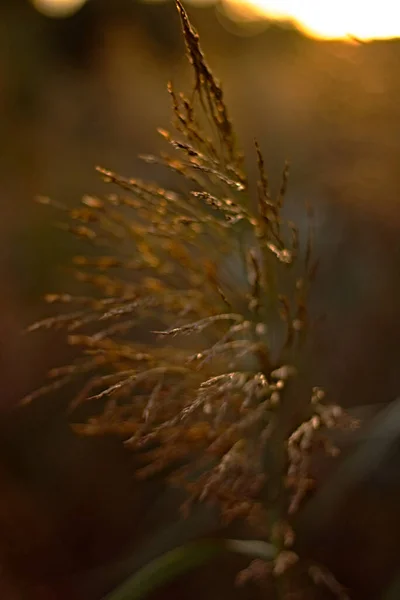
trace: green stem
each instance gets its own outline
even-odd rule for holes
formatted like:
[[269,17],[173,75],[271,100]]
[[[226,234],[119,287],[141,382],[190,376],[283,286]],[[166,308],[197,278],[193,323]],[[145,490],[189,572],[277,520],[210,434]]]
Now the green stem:
[[229,551],[249,556],[253,558],[262,558],[266,560],[272,560],[276,554],[275,546],[266,542],[255,540],[202,540],[196,542],[192,542],[174,549],[157,558],[146,565],[129,578],[115,590],[106,596],[105,600],[140,600],[156,589],[172,581],[182,574],[205,563],[224,552]]

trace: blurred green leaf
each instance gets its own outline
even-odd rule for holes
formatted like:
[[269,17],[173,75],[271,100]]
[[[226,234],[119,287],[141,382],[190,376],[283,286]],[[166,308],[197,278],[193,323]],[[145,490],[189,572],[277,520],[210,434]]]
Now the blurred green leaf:
[[174,549],[153,560],[134,574],[107,596],[105,600],[138,600],[143,598],[149,593],[173,580],[184,573],[207,562],[223,552],[229,551],[267,560],[273,559],[276,553],[274,546],[265,542],[254,540],[202,540],[196,542],[192,542]]

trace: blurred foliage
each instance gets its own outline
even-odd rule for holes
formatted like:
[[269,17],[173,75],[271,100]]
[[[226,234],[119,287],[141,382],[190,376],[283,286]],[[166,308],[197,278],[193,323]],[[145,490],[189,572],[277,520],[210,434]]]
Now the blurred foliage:
[[[174,187],[177,181],[164,171],[149,171],[135,159],[137,152],[151,152],[160,144],[152,131],[168,119],[169,107],[165,84],[171,73],[176,87],[188,76],[181,61],[182,47],[174,10],[167,4],[149,6],[127,0],[93,0],[71,20],[54,21],[41,17],[23,0],[3,0],[0,4],[0,125],[5,147],[0,164],[1,228],[0,276],[2,281],[0,329],[4,342],[0,355],[2,379],[2,425],[3,497],[1,526],[5,598],[79,598],[88,548],[108,546],[93,562],[112,562],[142,523],[146,533],[137,534],[137,548],[150,534],[154,523],[171,520],[172,507],[153,509],[153,516],[144,520],[161,488],[140,492],[131,483],[131,465],[121,466],[121,455],[115,446],[103,451],[103,443],[83,444],[67,432],[58,438],[58,453],[52,450],[63,420],[59,407],[49,400],[24,416],[11,415],[7,410],[20,396],[40,384],[49,365],[71,358],[57,336],[34,343],[20,335],[26,324],[41,316],[40,295],[64,283],[66,260],[77,251],[75,245],[55,236],[45,211],[39,214],[31,199],[40,192],[72,205],[84,190],[101,191],[92,167],[100,162],[120,171],[153,177],[163,186]],[[328,313],[316,333],[312,357],[320,383],[345,405],[389,402],[399,390],[399,200],[399,79],[397,75],[400,49],[398,41],[356,45],[310,41],[295,32],[273,27],[254,37],[240,38],[225,30],[211,8],[192,9],[194,22],[203,32],[204,49],[222,80],[246,154],[251,154],[254,134],[260,140],[272,179],[276,180],[285,157],[294,165],[287,207],[296,222],[303,199],[311,198],[316,205],[316,252],[324,266],[311,298],[313,310]],[[364,598],[377,598],[397,568],[398,480],[393,476],[384,492],[377,487],[352,494],[331,528],[322,532],[321,556]],[[20,519],[27,538],[44,536],[41,553],[21,543],[10,555],[11,519]],[[60,494],[55,498],[36,476],[36,467],[46,472],[49,483],[59,475]],[[114,474],[115,500],[106,495],[100,511],[95,510],[103,483]],[[187,579],[182,587],[172,587],[177,598],[191,589]],[[111,583],[104,583],[91,596],[98,598]],[[347,552],[342,552],[342,538],[347,534]],[[85,525],[78,517],[84,503]],[[121,517],[108,528],[107,524],[117,514]],[[62,536],[54,522],[63,522]],[[59,506],[66,489],[64,511]],[[38,567],[50,564],[44,575]],[[52,517],[43,507],[51,505]],[[66,457],[77,456],[72,465]]]

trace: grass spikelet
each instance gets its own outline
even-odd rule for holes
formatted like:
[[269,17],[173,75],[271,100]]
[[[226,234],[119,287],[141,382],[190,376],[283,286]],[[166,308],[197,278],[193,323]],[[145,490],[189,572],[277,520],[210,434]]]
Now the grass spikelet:
[[[163,129],[158,130],[178,156],[145,157],[149,162],[159,162],[181,174],[187,190],[181,194],[137,179],[123,177],[99,166],[96,171],[113,191],[101,197],[85,195],[77,208],[70,209],[43,196],[38,201],[63,213],[62,229],[93,246],[87,256],[83,252],[73,258],[73,271],[83,294],[49,293],[45,299],[60,312],[30,326],[29,331],[64,328],[68,343],[79,352],[75,362],[50,370],[50,382],[23,400],[27,403],[70,384],[77,376],[82,382],[81,392],[69,404],[75,431],[82,435],[119,435],[128,449],[139,450],[143,465],[137,476],[143,478],[168,471],[170,480],[186,488],[189,496],[186,508],[198,500],[219,505],[224,522],[241,517],[276,546],[277,559],[268,572],[272,577],[287,577],[299,557],[290,549],[294,542],[291,525],[293,516],[315,487],[309,470],[313,450],[321,445],[331,454],[335,452],[324,438],[324,430],[341,425],[344,413],[336,406],[326,405],[321,389],[310,390],[310,398],[297,398],[295,411],[285,390],[301,376],[296,366],[296,343],[306,335],[310,319],[307,310],[307,295],[315,272],[312,225],[304,246],[296,226],[281,215],[288,183],[288,164],[284,168],[278,194],[272,194],[260,145],[255,143],[258,174],[257,197],[251,199],[240,153],[221,87],[208,66],[195,31],[181,3],[176,0],[188,56],[194,75],[194,89],[189,97],[169,88],[177,137]],[[309,573],[313,579],[335,589],[335,581],[315,569]],[[89,421],[79,423],[81,403],[93,408]]]

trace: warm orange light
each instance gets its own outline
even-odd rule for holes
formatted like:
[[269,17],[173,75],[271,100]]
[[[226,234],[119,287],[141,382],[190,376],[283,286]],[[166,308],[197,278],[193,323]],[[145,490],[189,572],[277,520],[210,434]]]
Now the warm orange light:
[[46,16],[59,18],[71,16],[76,12],[84,5],[87,0],[31,0],[32,3],[37,10]]
[[288,21],[308,35],[319,38],[328,39],[344,39],[350,36],[364,40],[400,37],[400,0],[222,0],[228,13],[237,20],[256,20],[265,18],[280,21]]
[[[259,21],[265,19],[280,21],[288,21],[309,36],[324,39],[348,39],[352,37],[362,40],[393,38],[400,37],[400,0],[220,0],[225,8],[228,15],[236,21]],[[31,0],[32,4],[43,14],[53,17],[63,17],[70,16],[82,7],[87,0]],[[215,0],[190,0],[195,4],[209,4]]]

